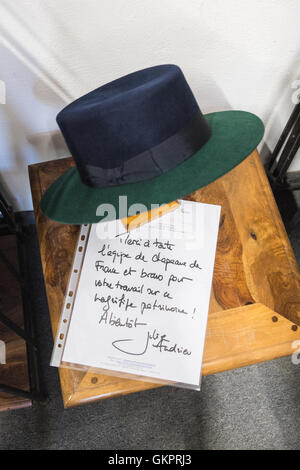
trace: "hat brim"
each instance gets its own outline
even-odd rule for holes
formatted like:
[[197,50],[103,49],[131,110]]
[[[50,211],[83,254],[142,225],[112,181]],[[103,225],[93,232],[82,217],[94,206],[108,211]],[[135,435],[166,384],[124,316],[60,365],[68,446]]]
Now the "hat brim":
[[110,211],[105,215],[105,221],[122,217],[119,213],[119,196],[127,196],[127,208],[135,204],[143,204],[147,210],[151,210],[151,205],[168,203],[177,199],[184,197],[219,178],[244,160],[257,146],[264,134],[264,126],[261,120],[254,114],[242,111],[224,111],[204,115],[212,131],[212,135],[206,144],[198,151],[178,166],[154,178],[134,183],[98,188],[89,187],[82,182],[76,167],[72,168],[59,177],[46,191],[41,200],[40,207],[44,215],[57,222],[69,224],[83,224],[97,223],[104,217],[96,214],[97,208],[102,204],[111,204],[116,211]]

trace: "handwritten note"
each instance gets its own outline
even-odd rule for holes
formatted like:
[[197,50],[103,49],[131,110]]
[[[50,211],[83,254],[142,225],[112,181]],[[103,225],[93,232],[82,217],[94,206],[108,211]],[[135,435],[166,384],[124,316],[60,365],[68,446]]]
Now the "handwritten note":
[[220,207],[188,201],[180,201],[180,208],[131,232],[126,232],[120,221],[92,225],[77,291],[63,356],[63,362],[113,371],[123,374],[132,374],[147,378],[175,382],[199,388],[202,359],[218,231]]

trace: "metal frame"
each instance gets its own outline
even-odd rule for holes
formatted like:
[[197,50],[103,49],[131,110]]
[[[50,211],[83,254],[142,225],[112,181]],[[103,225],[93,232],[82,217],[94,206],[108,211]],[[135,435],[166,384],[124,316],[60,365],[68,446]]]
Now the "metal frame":
[[3,223],[0,224],[0,235],[7,234],[12,234],[16,236],[17,242],[20,273],[19,274],[1,250],[0,253],[0,259],[7,267],[15,277],[20,284],[21,288],[24,323],[24,329],[21,328],[0,311],[0,322],[4,324],[19,336],[24,339],[26,343],[30,391],[26,391],[18,388],[8,386],[4,384],[0,384],[0,392],[33,400],[36,400],[40,402],[45,401],[46,397],[42,386],[40,370],[37,352],[37,346],[35,338],[35,331],[31,308],[30,290],[28,283],[25,242],[27,234],[26,228],[18,221],[12,209],[0,191],[0,210],[3,216]]
[[300,190],[300,180],[292,183],[289,183],[287,179],[287,171],[300,146],[300,101],[295,106],[281,135],[269,160],[266,165],[266,169],[272,188],[280,190]]

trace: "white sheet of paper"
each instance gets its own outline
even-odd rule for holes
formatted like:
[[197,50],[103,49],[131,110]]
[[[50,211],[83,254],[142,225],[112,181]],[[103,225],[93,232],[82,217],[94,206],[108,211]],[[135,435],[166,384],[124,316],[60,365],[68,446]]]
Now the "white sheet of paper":
[[210,205],[187,201],[180,201],[180,208],[128,233],[120,221],[92,225],[77,291],[62,361],[75,364],[184,384],[199,387],[203,352],[220,214],[220,206]]

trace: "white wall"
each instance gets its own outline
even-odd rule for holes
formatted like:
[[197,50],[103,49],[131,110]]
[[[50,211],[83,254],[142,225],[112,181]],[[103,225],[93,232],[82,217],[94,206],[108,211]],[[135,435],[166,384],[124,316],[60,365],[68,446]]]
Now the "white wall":
[[[292,95],[295,91],[292,86],[300,86],[295,80],[300,79],[299,54],[299,28],[300,0],[15,0],[0,0],[1,35],[0,104],[0,162],[1,180],[16,209],[29,210],[32,206],[27,171],[28,164],[66,156],[68,152],[55,122],[57,112],[75,98],[117,77],[148,66],[164,63],[177,63],[183,70],[202,110],[206,112],[231,108],[248,110],[260,115],[266,125],[264,153],[267,147],[272,149],[293,107]],[[300,155],[291,169],[300,168]]]

